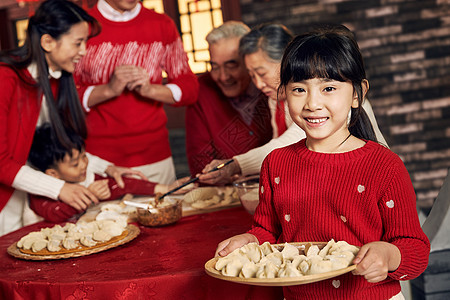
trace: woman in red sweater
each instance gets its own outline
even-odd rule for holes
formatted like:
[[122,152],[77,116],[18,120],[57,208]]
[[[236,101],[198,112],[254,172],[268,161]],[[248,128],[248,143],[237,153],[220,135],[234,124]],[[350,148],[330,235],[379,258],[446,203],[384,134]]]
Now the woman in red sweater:
[[399,280],[410,280],[421,274],[427,267],[430,245],[419,224],[414,190],[406,168],[398,156],[377,142],[375,135],[361,104],[369,87],[366,77],[361,54],[351,32],[343,26],[321,28],[311,33],[296,37],[286,50],[281,64],[280,87],[286,93],[290,114],[294,122],[304,130],[307,137],[295,144],[275,150],[268,155],[263,163],[260,180],[260,203],[255,213],[253,226],[247,233],[227,239],[218,245],[217,254],[223,257],[235,249],[250,242],[262,243],[267,241],[271,243],[342,240],[361,248],[353,262],[357,266],[354,272],[303,286],[293,286],[284,288],[285,299],[403,299]]
[[[26,164],[36,126],[48,121],[54,129],[61,144],[69,148],[73,145],[66,134],[66,128],[70,128],[82,137],[86,137],[86,126],[84,120],[84,114],[81,108],[72,75],[76,64],[86,51],[86,44],[88,37],[98,34],[99,26],[95,19],[71,1],[48,0],[41,4],[29,21],[26,41],[22,47],[0,53],[0,236],[23,226],[22,213],[27,206],[27,192],[48,197],[54,200],[58,199],[79,210],[84,210],[91,202],[98,202],[97,198],[83,186],[67,183],[33,169]],[[107,161],[98,160],[98,171],[107,172],[123,184],[120,176],[126,169],[109,166]]]

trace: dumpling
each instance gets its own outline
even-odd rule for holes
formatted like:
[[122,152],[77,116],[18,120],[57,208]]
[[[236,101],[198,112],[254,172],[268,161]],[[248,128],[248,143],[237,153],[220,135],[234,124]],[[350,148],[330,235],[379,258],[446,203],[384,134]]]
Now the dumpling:
[[244,260],[239,259],[242,258],[238,256],[234,256],[225,266],[221,271],[222,275],[227,276],[231,276],[235,277],[238,276],[242,269],[244,264],[250,261],[247,260],[245,263]]
[[297,257],[296,255],[292,261],[292,265],[296,268],[298,268],[300,264],[301,263],[307,259],[308,258],[304,255],[297,255]]
[[275,278],[277,275],[280,268],[280,267],[276,265],[271,261],[267,261],[264,265],[261,265],[261,266],[256,273],[256,277],[259,278]]
[[61,249],[60,245],[62,240],[56,240],[50,239],[47,245],[47,250],[51,252],[53,252],[60,251]]
[[251,261],[245,263],[242,268],[240,274],[239,272],[239,277],[244,278],[251,278],[256,277],[256,272],[258,271],[259,267],[259,265]]
[[330,248],[329,253],[332,254],[337,251],[338,252],[350,251],[351,252],[356,255],[359,251],[359,248],[355,246],[349,244],[345,241],[338,241]]
[[312,245],[307,249],[306,256],[309,257],[307,258],[312,257],[319,254],[320,250],[318,246],[316,245]]
[[275,252],[279,252],[279,250],[277,249],[268,242],[264,242],[260,247],[264,255],[266,256],[271,253]]
[[327,245],[320,250],[319,255],[323,258],[327,255],[330,249],[335,243],[334,239],[331,239],[327,244]]
[[329,255],[324,258],[332,262],[332,270],[337,270],[345,268],[349,266],[350,264],[350,263],[346,258],[333,255]]
[[282,278],[285,277],[299,277],[304,275],[290,262],[288,260],[279,270],[277,276],[278,277]]
[[307,260],[303,260],[299,265],[297,269],[301,271],[302,274],[307,274],[309,270],[310,266],[309,262]]
[[32,245],[31,250],[34,252],[38,252],[42,250],[47,247],[47,245],[48,241],[45,239],[37,239]]
[[82,237],[81,236],[80,243],[83,245],[87,247],[91,247],[96,245],[97,243],[98,242],[94,241],[91,235],[86,235]]
[[240,252],[243,255],[247,256],[247,258],[251,261],[255,263],[258,263],[264,255],[262,251],[257,243],[249,243],[240,248]]
[[319,260],[321,261],[316,261],[311,263],[309,270],[307,274],[309,275],[318,274],[324,273],[332,271],[332,262],[328,260]]
[[99,228],[104,231],[111,235],[112,237],[119,236],[121,235],[124,230],[124,227],[123,227],[118,223],[112,220],[101,220],[103,221],[98,221]]
[[113,237],[110,234],[103,230],[98,230],[94,232],[92,236],[95,241],[104,242],[108,241]]
[[295,257],[299,255],[299,249],[294,246],[288,243],[285,243],[284,246],[283,250],[281,251],[282,255],[284,258],[292,261],[294,258]]
[[269,261],[273,263],[277,266],[279,267],[283,264],[285,260],[281,252],[273,252],[264,257],[261,261],[262,262],[267,262]]
[[66,237],[62,242],[63,247],[69,250],[72,249],[78,248],[79,246],[79,245],[74,239]]
[[42,232],[31,232],[20,239],[17,243],[17,247],[27,249],[25,250],[29,250],[31,247],[34,240],[44,238],[47,236]]

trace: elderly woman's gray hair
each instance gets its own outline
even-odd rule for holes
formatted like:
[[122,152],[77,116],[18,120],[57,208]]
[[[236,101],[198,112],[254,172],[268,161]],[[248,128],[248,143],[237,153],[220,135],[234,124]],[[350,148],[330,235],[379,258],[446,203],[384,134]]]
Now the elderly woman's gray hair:
[[282,57],[285,49],[289,43],[293,38],[293,34],[285,26],[280,24],[269,23],[257,26],[244,36],[240,40],[239,52],[241,56],[252,54],[257,52],[261,49],[269,58],[276,62],[281,62]]
[[213,44],[223,39],[236,37],[240,38],[246,34],[251,30],[247,25],[242,22],[238,21],[227,21],[220,26],[214,29],[206,36],[206,40],[209,45]]

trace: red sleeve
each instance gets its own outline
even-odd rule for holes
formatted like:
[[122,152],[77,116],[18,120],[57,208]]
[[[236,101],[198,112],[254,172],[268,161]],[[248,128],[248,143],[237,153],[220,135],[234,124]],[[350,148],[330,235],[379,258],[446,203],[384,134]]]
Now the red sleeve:
[[166,18],[167,23],[164,29],[167,38],[166,51],[165,55],[164,68],[168,76],[168,83],[175,84],[181,89],[182,93],[181,100],[173,105],[176,106],[181,106],[196,103],[199,90],[199,86],[197,77],[191,70],[188,62],[188,58],[184,50],[182,42],[174,23],[169,17]]
[[256,236],[260,244],[261,244],[267,241],[271,243],[276,243],[281,233],[281,228],[276,214],[276,210],[273,205],[273,197],[272,188],[269,171],[269,165],[270,153],[263,162],[260,174],[259,197],[259,203],[254,214],[252,228],[247,232]]
[[395,280],[408,280],[413,279],[420,275],[427,268],[430,250],[430,243],[427,237],[421,228],[416,208],[416,198],[413,186],[407,170],[398,157],[395,167],[395,173],[388,187],[378,204],[381,216],[383,221],[384,233],[382,240],[397,246],[401,253],[401,263],[395,272],[389,273],[389,277]]
[[[108,176],[108,185],[111,192],[111,196],[107,199],[102,201],[109,200],[113,200],[118,199],[128,193],[135,195],[143,195],[147,196],[150,195],[154,195],[154,189],[157,183],[155,183],[150,181],[146,181],[134,178],[127,177],[123,177],[124,182],[125,186],[123,189],[119,187],[114,179]],[[104,180],[104,178],[96,174],[95,180]]]
[[185,126],[186,136],[186,153],[191,174],[193,176],[200,173],[206,165],[212,161],[215,157],[216,150],[213,144],[213,138],[210,133],[208,124],[205,123],[205,114],[198,102],[196,104],[188,106],[186,110]]
[[76,216],[79,212],[67,204],[60,201],[55,201],[45,197],[33,195],[29,195],[30,203],[30,208],[37,214],[42,217],[46,220],[55,223],[59,223],[64,222],[71,218]]

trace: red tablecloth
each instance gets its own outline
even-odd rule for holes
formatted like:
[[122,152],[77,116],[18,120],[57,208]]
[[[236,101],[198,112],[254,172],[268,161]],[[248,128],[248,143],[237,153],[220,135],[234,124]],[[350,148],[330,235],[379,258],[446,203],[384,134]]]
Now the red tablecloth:
[[58,260],[40,261],[30,261],[14,258],[6,252],[8,247],[30,231],[36,231],[43,227],[50,227],[54,224],[42,222],[21,229],[0,238],[0,299],[88,299],[92,300],[107,299],[159,299],[163,300],[180,299],[283,299],[281,288],[252,286],[228,282],[208,276],[204,270],[204,264],[213,257],[217,243],[233,235],[245,232],[251,226],[251,217],[240,207],[211,213],[185,217],[175,224],[166,227],[154,228],[140,226],[141,232],[139,236],[129,243],[106,251],[82,257]]

